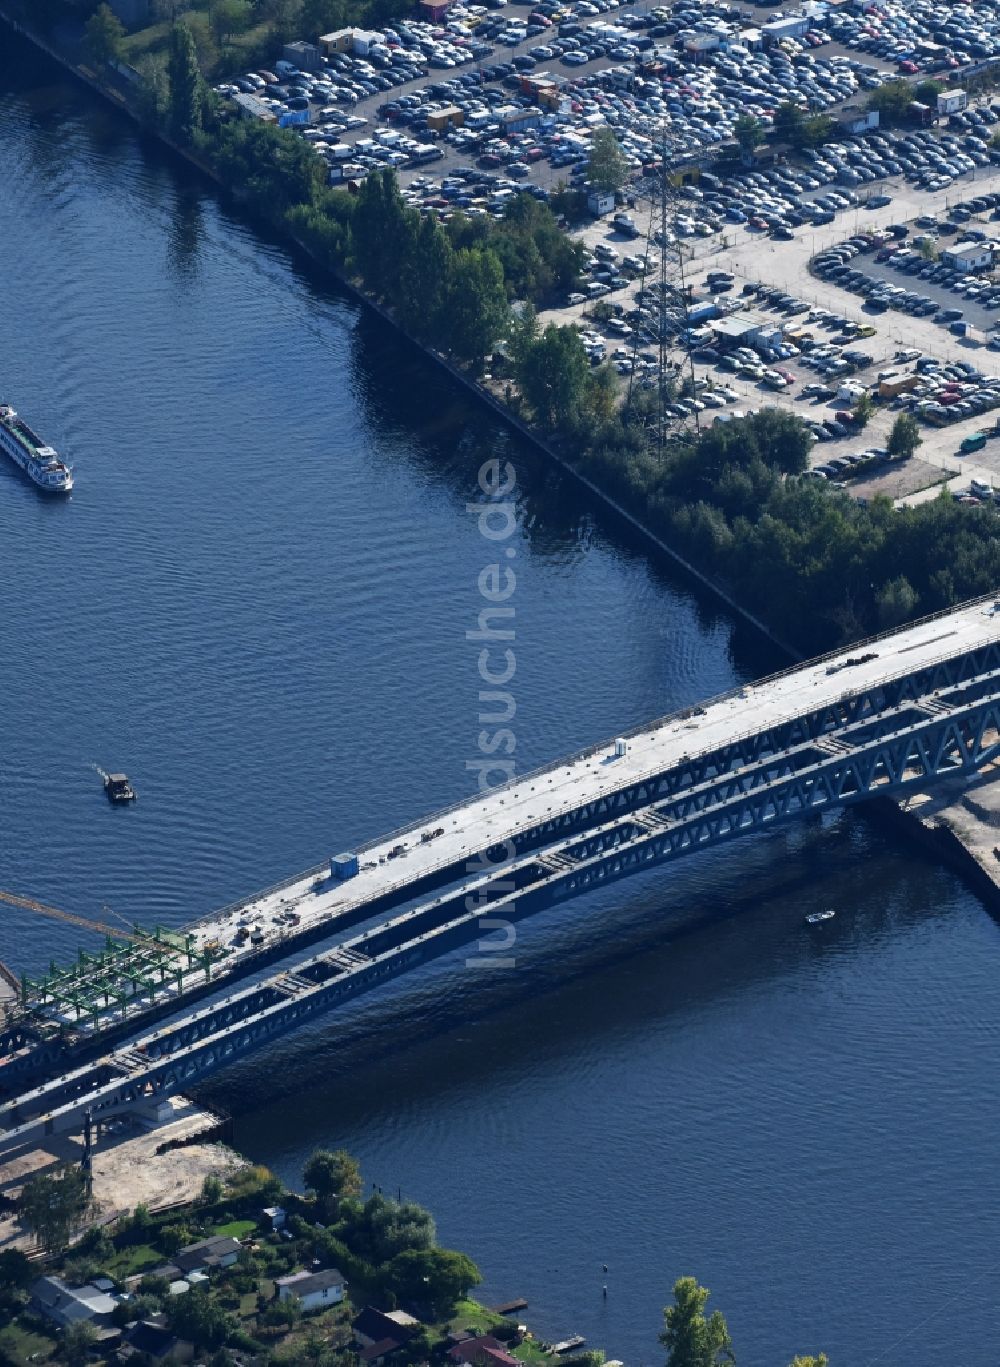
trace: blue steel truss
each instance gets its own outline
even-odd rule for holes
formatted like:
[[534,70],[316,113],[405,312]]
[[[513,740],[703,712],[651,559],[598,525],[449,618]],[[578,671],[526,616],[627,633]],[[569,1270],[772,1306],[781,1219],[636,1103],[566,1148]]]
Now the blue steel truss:
[[589,807],[586,832],[573,832],[574,814],[547,823],[544,851],[522,853],[455,889],[287,972],[282,973],[21,1097],[0,1109],[0,1149],[28,1142],[42,1133],[79,1124],[87,1109],[100,1118],[126,1110],[158,1096],[179,1092],[310,1019],[482,934],[482,916],[514,921],[589,890],[713,845],[820,811],[906,793],[950,774],[971,773],[1000,757],[1000,659],[991,648],[971,667],[957,661],[925,671],[922,679],[847,697],[834,709],[808,712],[779,728],[748,734],[697,760],[683,759],[678,766]]

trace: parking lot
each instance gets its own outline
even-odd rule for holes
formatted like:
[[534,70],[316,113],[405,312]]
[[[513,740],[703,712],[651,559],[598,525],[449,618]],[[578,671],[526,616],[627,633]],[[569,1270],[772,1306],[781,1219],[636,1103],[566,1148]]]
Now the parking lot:
[[[802,97],[812,112],[829,111],[893,73],[883,59],[859,59],[817,27],[802,36],[802,52],[790,54],[780,47],[761,51],[759,35],[751,38],[752,50],[735,40],[782,12],[723,3],[702,8],[636,5],[617,0],[541,0],[536,4],[506,4],[501,11],[476,5],[455,4],[443,24],[401,23],[362,40],[363,52],[328,52],[319,71],[261,70],[219,88],[224,95],[253,94],[272,115],[307,114],[310,124],[303,132],[335,170],[349,167],[352,179],[384,164],[396,165],[405,185],[421,173],[413,152],[431,147],[441,156],[439,170],[450,171],[470,156],[490,162],[479,170],[515,170],[501,178],[550,190],[561,172],[569,177],[584,158],[594,126],[605,123],[616,129],[628,162],[637,170],[656,156],[662,122],[669,119],[673,154],[695,157],[730,138],[739,117],[751,108],[766,128],[777,105],[790,97]],[[538,111],[536,126],[511,130],[501,110]],[[534,104],[525,77],[554,83],[556,95]],[[428,124],[443,108],[456,108],[461,126],[441,129]],[[390,145],[372,136],[379,131],[399,135]],[[419,199],[433,199],[432,186],[419,186]]]
[[[813,469],[884,448],[898,413],[933,401],[937,392],[949,403],[974,405],[959,417],[954,407],[943,426],[921,425],[922,443],[912,461],[892,462],[859,460],[827,476],[863,499],[882,493],[902,502],[936,495],[942,482],[956,494],[967,495],[973,479],[1000,483],[1000,438],[993,437],[977,452],[961,452],[961,443],[980,430],[991,431],[1000,408],[1000,383],[990,384],[994,373],[1000,376],[1000,356],[975,339],[954,337],[939,321],[892,312],[869,314],[862,299],[808,272],[812,255],[845,241],[854,227],[876,236],[909,210],[926,223],[927,199],[899,177],[886,183],[891,203],[876,210],[853,206],[839,230],[803,233],[789,242],[775,242],[758,230],[743,228],[726,235],[727,244],[701,240],[678,244],[685,257],[685,278],[692,287],[692,309],[714,300],[736,320],[751,310],[805,337],[782,357],[747,348],[740,354],[692,345],[697,389],[687,399],[688,411],[677,414],[678,424],[706,424],[725,412],[748,412],[770,404],[789,409],[811,424],[818,438],[810,456]],[[641,279],[602,297],[603,309],[588,301],[546,313],[544,319],[577,322],[593,355],[619,366],[623,383],[656,383],[655,351],[649,334],[636,340]],[[879,376],[891,371],[916,376],[920,389],[879,403],[863,431],[838,423],[838,414],[851,409],[856,395],[879,386]],[[620,262],[645,249],[650,208],[641,204],[631,211],[642,234],[639,244],[607,222],[590,225],[582,235],[592,251],[601,246],[617,252]],[[1000,194],[1000,171],[977,169],[975,185],[968,174],[959,178],[946,201],[939,199],[942,220],[962,201]],[[968,214],[963,227],[989,225],[992,209],[987,205]],[[732,281],[724,293],[711,293],[708,275],[728,274]],[[685,374],[686,347],[673,353],[680,378]],[[660,255],[653,244],[649,268],[655,277]],[[868,271],[875,249],[856,256]],[[939,286],[941,298],[955,304],[955,293]],[[838,396],[844,382],[852,387],[850,400]],[[839,424],[840,431],[819,431],[824,423]],[[992,323],[999,315],[983,310]]]
[[[970,234],[988,243],[1000,214],[1000,152],[991,141],[1000,128],[1000,102],[984,98],[930,127],[849,129],[868,93],[896,74],[952,76],[970,63],[1000,54],[990,8],[939,16],[927,6],[887,4],[860,17],[829,12],[800,19],[791,7],[636,5],[624,0],[540,0],[533,4],[454,4],[440,23],[401,22],[378,32],[343,31],[308,73],[282,60],[221,90],[253,103],[259,116],[306,121],[298,129],[330,166],[330,178],[356,180],[386,165],[396,169],[405,197],[425,213],[502,216],[512,195],[524,190],[545,201],[559,184],[585,189],[595,129],[613,128],[631,176],[615,222],[605,215],[574,229],[590,253],[579,285],[542,318],[579,326],[592,362],[611,361],[624,387],[657,387],[661,313],[657,290],[661,252],[667,252],[672,301],[669,322],[678,381],[669,416],[679,426],[708,422],[771,404],[791,408],[809,423],[816,439],[811,463],[864,497],[877,490],[910,498],[944,480],[987,471],[993,449],[960,454],[959,446],[992,409],[990,332],[1000,318],[1000,284],[945,269],[934,254]],[[766,132],[778,106],[792,100],[806,115],[844,116],[846,126],[820,146],[758,164],[712,169],[716,149],[730,141],[740,115],[752,112]],[[862,434],[845,416],[883,373],[918,363],[918,396],[880,401]],[[883,449],[895,416],[911,406],[925,424],[918,459],[890,468],[860,452]],[[696,180],[673,192],[665,241],[647,194],[666,146],[670,166],[697,165]],[[725,318],[734,336],[752,314],[763,338],[741,347],[713,335],[712,316]],[[761,31],[776,19],[796,30],[764,42]]]

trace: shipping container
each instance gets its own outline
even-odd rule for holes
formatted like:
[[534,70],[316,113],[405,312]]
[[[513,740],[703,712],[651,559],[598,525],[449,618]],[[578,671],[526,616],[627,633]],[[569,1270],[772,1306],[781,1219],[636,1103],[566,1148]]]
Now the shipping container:
[[332,856],[330,860],[330,867],[331,877],[342,880],[350,878],[357,875],[359,870],[359,862],[357,854],[348,852]]

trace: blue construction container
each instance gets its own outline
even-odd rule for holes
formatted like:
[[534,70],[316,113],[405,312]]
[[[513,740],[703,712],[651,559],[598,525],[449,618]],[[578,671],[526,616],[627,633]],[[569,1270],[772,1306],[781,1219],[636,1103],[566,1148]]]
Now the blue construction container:
[[330,869],[331,877],[343,880],[349,879],[359,873],[359,861],[356,853],[343,853],[332,856],[330,860]]

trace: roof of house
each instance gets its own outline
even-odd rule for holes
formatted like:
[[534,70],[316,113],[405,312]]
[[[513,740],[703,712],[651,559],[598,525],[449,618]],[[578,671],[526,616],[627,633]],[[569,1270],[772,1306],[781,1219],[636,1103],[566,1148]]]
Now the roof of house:
[[[169,1282],[178,1279],[182,1274],[181,1270],[176,1264],[168,1263],[150,1270],[144,1271],[144,1275],[161,1278]],[[136,1277],[135,1282],[137,1286],[141,1277]]]
[[511,1355],[498,1340],[488,1334],[464,1340],[450,1349],[448,1355],[456,1362],[471,1364],[488,1364],[492,1367],[518,1367],[518,1360]]
[[32,1287],[32,1294],[36,1300],[51,1317],[63,1324],[108,1315],[114,1310],[118,1300],[92,1284],[70,1288],[60,1277],[48,1276],[37,1280]]
[[356,1332],[371,1340],[376,1344],[383,1339],[391,1339],[401,1345],[411,1339],[416,1331],[412,1324],[402,1324],[377,1308],[368,1306],[353,1320],[353,1327]]
[[239,1253],[242,1247],[238,1240],[230,1236],[214,1236],[182,1248],[173,1258],[173,1263],[184,1273],[198,1267],[220,1266],[226,1258]]
[[377,1341],[360,1351],[358,1355],[361,1361],[370,1362],[399,1350],[403,1345],[398,1338],[388,1337]]
[[148,1320],[136,1324],[128,1331],[127,1338],[129,1344],[139,1352],[147,1353],[154,1357],[165,1356],[175,1348],[179,1340],[166,1328]]
[[303,1296],[332,1287],[337,1287],[345,1285],[345,1279],[340,1271],[334,1268],[312,1273],[306,1270],[276,1279],[275,1284],[278,1288],[287,1289],[297,1296]]

